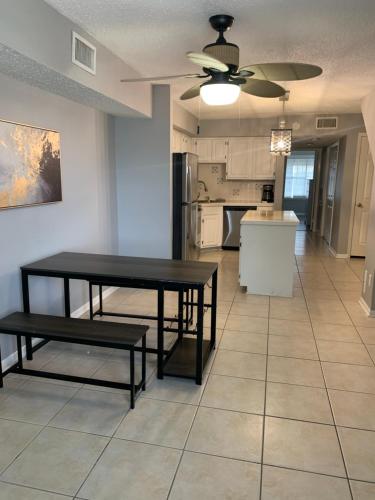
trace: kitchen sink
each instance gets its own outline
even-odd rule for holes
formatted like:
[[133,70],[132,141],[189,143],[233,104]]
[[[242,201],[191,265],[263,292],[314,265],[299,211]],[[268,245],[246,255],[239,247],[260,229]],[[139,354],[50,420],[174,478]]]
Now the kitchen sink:
[[198,200],[198,203],[202,203],[206,204],[213,203],[222,203],[226,201],[226,200],[222,198],[218,198],[216,199],[202,200]]

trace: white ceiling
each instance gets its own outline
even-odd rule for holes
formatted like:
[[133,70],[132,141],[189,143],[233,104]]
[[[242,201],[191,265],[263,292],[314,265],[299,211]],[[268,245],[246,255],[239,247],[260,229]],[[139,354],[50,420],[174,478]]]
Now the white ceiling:
[[[79,25],[143,76],[196,72],[196,67],[184,58],[187,51],[200,51],[205,44],[214,42],[217,36],[208,23],[208,16],[219,13],[226,13],[235,16],[233,28],[227,35],[227,40],[240,46],[240,64],[293,61],[317,64],[323,68],[323,75],[315,79],[299,82],[287,82],[284,86],[292,91],[287,106],[287,113],[347,113],[360,111],[360,101],[375,85],[375,0],[236,0],[231,2],[219,0],[45,0],[53,7]],[[242,94],[240,101],[232,106],[216,107],[200,106],[201,117],[215,118],[274,116],[280,114],[281,104],[277,99],[263,99]],[[196,80],[177,80],[172,85],[175,100],[185,90],[194,84]],[[199,97],[181,104],[197,116],[199,111]]]

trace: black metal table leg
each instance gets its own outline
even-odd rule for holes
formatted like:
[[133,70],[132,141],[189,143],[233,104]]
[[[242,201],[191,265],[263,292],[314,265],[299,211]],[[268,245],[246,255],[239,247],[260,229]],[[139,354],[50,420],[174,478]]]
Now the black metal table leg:
[[179,289],[178,294],[178,329],[179,331],[178,336],[179,340],[182,340],[183,336],[182,329],[183,331],[183,309],[184,291]]
[[214,349],[216,345],[216,325],[217,303],[217,270],[213,273],[212,278],[211,301],[211,337],[210,341],[211,345],[211,349]]
[[142,339],[142,390],[145,391],[146,389],[146,335],[144,335]]
[[134,348],[130,348],[130,384],[131,386],[130,391],[131,405],[131,409],[134,409],[135,405],[135,373],[134,352]]
[[204,306],[204,286],[200,286],[198,289],[198,295],[197,318],[197,327],[196,350],[196,384],[200,385],[202,384],[203,364],[203,328]]
[[65,317],[70,317],[71,313],[70,306],[70,289],[69,278],[64,278],[64,297],[65,313]]
[[94,317],[93,306],[93,299],[92,286],[93,286],[91,282],[89,282],[89,316],[91,321]]
[[3,386],[3,376],[2,363],[1,346],[0,347],[0,388],[4,387]]
[[17,349],[18,363],[18,367],[22,369],[23,368],[23,364],[22,347],[22,337],[19,335],[17,335]]
[[102,316],[103,308],[103,302],[102,289],[102,285],[99,285],[99,315]]
[[158,334],[157,343],[158,348],[157,361],[157,375],[158,379],[163,379],[163,362],[164,340],[164,287],[160,287],[158,290],[158,305],[157,309],[158,309],[157,313],[158,319],[157,324],[158,322],[158,331],[157,336]]
[[[22,284],[23,309],[25,313],[30,313],[30,308],[29,287],[29,283],[27,271],[21,270]],[[28,336],[25,340],[26,348],[26,356],[28,360],[33,360],[32,347],[32,338]]]

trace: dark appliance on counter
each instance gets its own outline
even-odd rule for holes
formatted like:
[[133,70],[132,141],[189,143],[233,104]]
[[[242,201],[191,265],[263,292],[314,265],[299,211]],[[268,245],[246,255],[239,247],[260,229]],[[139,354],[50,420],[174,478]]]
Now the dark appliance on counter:
[[261,201],[264,202],[273,203],[274,201],[274,185],[272,184],[266,184],[264,185],[263,186],[262,197]]
[[198,233],[198,205],[197,201],[198,195],[198,156],[190,153],[173,153],[173,240],[172,255],[173,259],[192,260],[197,260],[199,257],[199,248],[196,243],[201,239]]
[[222,248],[228,250],[238,250],[240,246],[240,223],[241,219],[245,214],[249,210],[257,210],[257,206],[224,206],[224,210],[223,215],[224,218],[223,223],[223,239]]

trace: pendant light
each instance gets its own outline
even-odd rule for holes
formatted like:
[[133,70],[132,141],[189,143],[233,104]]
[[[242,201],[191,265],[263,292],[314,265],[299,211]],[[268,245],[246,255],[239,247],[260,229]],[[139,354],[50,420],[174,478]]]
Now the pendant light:
[[270,151],[272,155],[279,156],[288,156],[291,154],[292,140],[292,129],[286,128],[285,111],[285,102],[289,100],[289,91],[287,91],[284,96],[280,97],[279,100],[282,101],[283,109],[282,113],[283,115],[282,119],[279,122],[279,128],[271,129],[271,136]]

